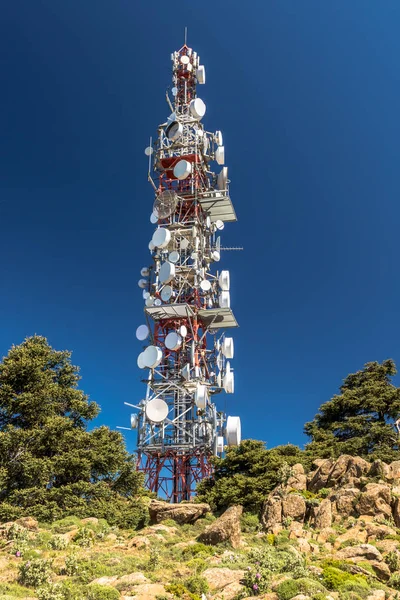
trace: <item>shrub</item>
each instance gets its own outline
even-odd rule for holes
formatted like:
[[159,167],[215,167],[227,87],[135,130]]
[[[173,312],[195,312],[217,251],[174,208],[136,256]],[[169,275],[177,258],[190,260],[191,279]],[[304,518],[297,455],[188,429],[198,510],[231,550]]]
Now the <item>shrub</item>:
[[147,565],[147,569],[151,571],[153,571],[157,569],[160,565],[160,552],[159,548],[153,547],[151,547],[149,560]]
[[45,587],[40,588],[35,591],[38,600],[65,600],[65,596],[62,589],[61,585],[57,584],[51,584]]
[[73,539],[73,542],[78,545],[82,547],[90,547],[94,542],[94,534],[92,530],[86,527],[81,527],[75,535]]
[[184,584],[187,589],[194,594],[200,595],[205,594],[209,591],[209,586],[207,581],[204,577],[197,575],[193,575],[185,580]]
[[120,596],[119,592],[114,588],[106,586],[96,584],[92,584],[87,587],[87,600],[119,600]]
[[347,548],[345,547],[350,547],[359,545],[360,541],[354,538],[349,538],[341,543],[340,545],[340,549]]
[[48,542],[49,547],[54,550],[63,550],[67,547],[68,543],[68,540],[64,538],[60,535],[53,535]]
[[279,584],[276,590],[279,600],[290,600],[297,595],[302,594],[311,596],[317,593],[326,591],[323,585],[316,581],[308,578],[303,578],[295,580],[286,580]]
[[400,573],[395,573],[393,574],[392,574],[388,582],[388,586],[395,589],[400,591]]
[[74,576],[78,574],[79,568],[79,561],[78,557],[74,554],[70,554],[65,557],[65,564],[63,568],[62,569],[62,573],[69,576]]
[[331,491],[329,488],[321,488],[318,493],[319,496],[324,499],[327,498]]
[[359,582],[350,581],[350,580],[344,583],[340,586],[339,591],[341,595],[347,592],[351,592],[358,595],[361,598],[365,598],[369,595],[370,591],[368,584],[364,580],[361,584],[360,580]]
[[260,521],[258,515],[250,513],[244,513],[241,519],[241,527],[243,532],[248,533],[253,533],[259,531],[260,527]]
[[185,560],[188,557],[202,556],[206,557],[214,554],[215,551],[213,547],[206,545],[202,543],[196,543],[183,548],[182,555]]
[[334,566],[324,566],[323,571],[322,577],[324,583],[329,590],[338,591],[342,589],[345,584],[354,585],[358,585],[364,587],[366,586],[366,582],[365,578],[360,575],[354,575],[348,572],[342,570]]
[[400,566],[400,561],[399,554],[395,551],[390,551],[386,556],[384,560],[387,564],[392,572],[399,570]]
[[19,581],[24,585],[31,587],[39,587],[51,582],[50,581],[52,574],[52,561],[44,559],[33,559],[35,560],[28,561],[19,566]]

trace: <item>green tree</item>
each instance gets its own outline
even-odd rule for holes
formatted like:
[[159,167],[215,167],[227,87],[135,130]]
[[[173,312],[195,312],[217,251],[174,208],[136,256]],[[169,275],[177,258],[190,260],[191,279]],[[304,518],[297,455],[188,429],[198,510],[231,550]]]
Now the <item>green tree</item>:
[[394,360],[388,359],[381,363],[375,362],[367,363],[361,371],[348,375],[340,389],[340,393],[322,405],[313,420],[305,424],[305,432],[312,440],[306,447],[307,453],[320,458],[337,457],[342,454],[356,455],[368,459],[381,459],[387,461],[399,459],[399,438],[393,426],[393,421],[400,416],[400,389],[394,386],[391,379],[397,372]]
[[71,364],[71,352],[54,350],[43,336],[28,337],[20,346],[13,346],[0,365],[0,519],[9,519],[28,514],[43,520],[58,519],[71,514],[82,517],[93,516],[106,518],[110,523],[122,523],[126,526],[136,526],[143,520],[146,512],[140,500],[143,490],[143,476],[135,471],[135,460],[126,452],[122,435],[103,426],[89,432],[86,425],[99,414],[99,406],[78,388],[79,369]]
[[228,448],[224,458],[213,458],[214,472],[212,478],[202,481],[197,488],[197,500],[208,502],[214,510],[221,511],[232,505],[241,504],[246,511],[258,513],[268,493],[281,482],[280,478],[283,470],[297,463],[308,464],[309,459],[298,447],[290,444],[270,449],[266,449],[263,441],[251,440],[245,440],[239,446]]

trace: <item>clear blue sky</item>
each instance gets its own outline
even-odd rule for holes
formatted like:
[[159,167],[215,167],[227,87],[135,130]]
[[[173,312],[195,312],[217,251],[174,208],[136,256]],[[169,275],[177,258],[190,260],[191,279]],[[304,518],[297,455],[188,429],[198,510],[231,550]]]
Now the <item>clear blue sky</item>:
[[[233,308],[241,327],[235,333],[236,394],[226,397],[229,413],[241,415],[245,437],[261,438],[270,446],[288,442],[304,444],[303,425],[335,393],[343,378],[369,361],[392,357],[400,364],[399,189],[400,83],[399,1],[337,0],[259,0],[245,3],[235,0],[204,3],[116,0],[7,0],[2,3],[0,31],[1,78],[0,143],[1,312],[0,353],[34,333],[45,335],[56,349],[73,349],[73,361],[81,367],[82,387],[103,409],[95,424],[128,425],[129,411],[122,401],[137,401],[145,391],[135,362],[140,348],[135,338],[135,327],[142,322],[143,302],[137,284],[140,268],[150,260],[147,245],[154,229],[149,220],[153,198],[145,177],[147,162],[143,152],[149,137],[170,113],[163,97],[170,80],[170,53],[182,45],[184,25],[188,26],[188,42],[198,51],[207,71],[207,84],[200,89],[208,110],[204,122],[209,130],[223,130],[233,199],[240,221],[224,228],[224,245],[244,245],[245,252],[224,253],[221,265],[231,270]],[[128,447],[133,450],[136,437],[128,432]]]

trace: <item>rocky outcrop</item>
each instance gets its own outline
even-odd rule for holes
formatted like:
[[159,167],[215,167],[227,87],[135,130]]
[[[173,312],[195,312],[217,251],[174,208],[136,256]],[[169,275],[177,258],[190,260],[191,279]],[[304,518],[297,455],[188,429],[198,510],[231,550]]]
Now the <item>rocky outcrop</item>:
[[289,490],[292,489],[292,490],[303,491],[307,489],[307,477],[306,477],[303,465],[299,464],[295,464],[291,469],[291,475],[288,480],[285,488]]
[[180,525],[189,523],[193,523],[198,519],[211,511],[210,506],[205,503],[169,504],[171,503],[156,500],[152,500],[149,506],[149,511],[151,523],[156,524],[160,523],[165,520],[171,519]]
[[331,527],[332,523],[332,505],[330,499],[325,499],[319,505],[315,512],[314,520],[314,524],[315,528],[320,529]]
[[238,548],[241,544],[241,529],[240,520],[243,510],[242,506],[232,506],[225,511],[216,521],[207,527],[203,533],[199,536],[198,540],[206,544],[214,545],[226,541],[230,542],[234,548]]
[[305,517],[306,511],[306,503],[303,497],[295,494],[290,494],[282,500],[282,517],[285,518],[289,517],[291,519],[298,521],[303,522]]
[[312,492],[317,492],[323,488],[327,488],[350,483],[357,483],[359,479],[369,471],[370,467],[370,463],[359,457],[353,457],[349,455],[341,455],[336,461],[329,459],[324,460],[313,474],[308,484],[307,489]]
[[375,516],[381,514],[386,517],[390,518],[392,514],[391,503],[391,493],[390,486],[386,484],[374,483],[368,483],[361,494],[355,507],[357,511],[360,515],[373,515]]
[[342,549],[337,552],[336,556],[338,559],[349,560],[353,559],[366,560],[375,560],[380,562],[383,560],[383,556],[376,547],[370,544],[361,544],[357,546],[349,546]]
[[271,530],[275,526],[282,523],[282,497],[271,494],[264,503],[261,514],[261,520],[262,524],[267,531]]

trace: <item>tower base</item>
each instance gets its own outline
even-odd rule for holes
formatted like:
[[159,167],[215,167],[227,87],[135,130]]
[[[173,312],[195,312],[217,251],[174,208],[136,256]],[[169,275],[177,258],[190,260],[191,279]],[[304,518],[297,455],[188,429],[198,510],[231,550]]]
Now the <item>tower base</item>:
[[179,450],[168,450],[162,453],[152,452],[143,452],[138,454],[138,470],[144,472],[146,477],[145,482],[146,487],[152,492],[155,492],[158,496],[165,497],[166,501],[177,503],[184,500],[188,501],[194,496],[197,483],[203,479],[210,476],[212,472],[212,466],[210,462],[211,453],[195,450],[186,453]]

